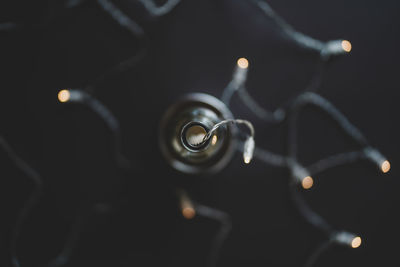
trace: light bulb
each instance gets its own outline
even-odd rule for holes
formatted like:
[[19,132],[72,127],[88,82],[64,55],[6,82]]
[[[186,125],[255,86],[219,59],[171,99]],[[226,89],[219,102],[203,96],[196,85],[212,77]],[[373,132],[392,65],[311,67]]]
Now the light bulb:
[[194,218],[196,214],[196,213],[193,207],[192,207],[187,206],[182,209],[182,213],[183,217],[189,220],[190,219]]
[[350,52],[352,50],[352,46],[350,42],[347,40],[343,40],[341,43],[342,49],[346,52]]
[[335,233],[332,237],[332,240],[339,244],[345,245],[354,248],[358,248],[361,244],[362,242],[361,237],[355,235],[355,234],[343,231]]
[[248,68],[249,64],[248,60],[245,58],[239,58],[237,61],[237,65],[239,68],[246,69]]
[[255,144],[254,138],[251,136],[245,141],[244,145],[243,158],[245,163],[248,164],[252,160],[254,152]]
[[70,99],[70,95],[71,95],[69,90],[65,89],[58,91],[58,100],[63,103],[69,101]]
[[360,237],[358,236],[354,238],[353,239],[351,243],[351,247],[353,248],[357,248],[361,245],[362,241]]
[[305,189],[310,189],[313,185],[313,178],[311,176],[307,176],[305,177],[304,177],[301,183],[302,187]]
[[382,162],[381,167],[382,172],[385,173],[389,172],[391,167],[390,162],[387,160],[386,160]]
[[368,147],[364,149],[365,156],[370,160],[375,163],[382,172],[385,173],[389,172],[389,171],[391,167],[390,162],[377,150],[371,147]]

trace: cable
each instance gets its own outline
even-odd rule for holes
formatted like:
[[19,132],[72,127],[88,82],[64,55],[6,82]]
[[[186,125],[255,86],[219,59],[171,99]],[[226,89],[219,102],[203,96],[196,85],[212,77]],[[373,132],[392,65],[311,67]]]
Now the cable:
[[229,235],[231,231],[232,227],[232,223],[231,218],[227,213],[220,210],[197,203],[192,201],[184,190],[178,188],[176,192],[179,199],[180,206],[182,214],[186,219],[193,219],[197,215],[214,220],[220,223],[220,229],[216,234],[212,242],[209,255],[206,262],[206,267],[215,267],[217,263],[221,248],[223,244]]
[[217,209],[206,206],[199,204],[195,204],[195,208],[197,213],[202,216],[214,220],[218,221],[220,224],[220,228],[215,237],[212,243],[209,256],[207,260],[206,267],[215,267],[217,263],[219,254],[223,244],[229,235],[232,228],[232,224],[230,216],[226,213]]
[[251,122],[246,120],[240,119],[228,119],[219,122],[213,126],[211,130],[209,130],[200,143],[195,146],[200,146],[202,145],[209,140],[215,131],[219,128],[224,125],[231,124],[242,124],[246,126],[250,131],[250,135],[249,135],[244,143],[243,148],[243,159],[246,164],[250,163],[253,157],[255,145],[254,137],[255,133],[254,127]]
[[4,139],[1,135],[0,137],[0,145],[4,150],[8,156],[13,162],[17,168],[21,170],[34,184],[34,188],[25,202],[22,209],[17,216],[17,219],[14,227],[11,233],[10,246],[11,262],[14,267],[20,267],[20,262],[18,258],[17,248],[18,240],[20,236],[22,227],[24,223],[28,217],[31,213],[33,208],[38,202],[42,192],[43,188],[43,184],[42,179],[38,173],[26,163],[23,159],[19,157]]
[[76,248],[84,227],[93,211],[93,207],[88,208],[83,208],[80,213],[80,214],[76,216],[75,220],[71,226],[64,245],[61,251],[54,259],[50,261],[47,267],[57,267],[66,265],[70,260],[71,256],[73,252]]
[[4,23],[0,23],[0,32],[3,31],[5,32],[14,30],[18,28],[19,27],[17,23],[11,22],[2,22]]
[[74,103],[72,102],[83,104],[87,106],[99,116],[105,122],[106,126],[110,129],[112,133],[114,138],[114,143],[113,150],[114,157],[118,166],[123,169],[131,169],[131,161],[124,156],[122,152],[122,144],[120,126],[118,121],[116,117],[112,114],[110,110],[99,101],[93,97],[89,94],[81,90],[77,89],[64,89],[58,92],[58,100],[63,103],[65,102]]
[[163,5],[159,6],[158,6],[151,0],[139,0],[150,14],[157,17],[165,15],[171,11],[173,9],[174,9],[177,4],[180,3],[180,0],[170,0],[166,1]]
[[351,44],[346,40],[333,40],[326,42],[321,41],[304,34],[296,30],[280,16],[276,13],[266,1],[260,0],[252,0],[264,13],[268,17],[273,20],[280,30],[283,33],[291,40],[301,47],[319,52],[322,58],[325,60],[329,59],[331,56],[344,54],[350,52],[351,48]]
[[120,9],[111,1],[113,0],[97,0],[98,3],[101,8],[106,12],[122,27],[126,29],[132,33],[135,36],[141,38],[144,34],[144,30],[134,21]]
[[333,243],[332,240],[327,240],[325,241],[316,247],[316,248],[309,258],[307,260],[304,266],[306,267],[310,267],[314,266],[317,261],[321,255],[331,247]]
[[100,84],[101,84],[110,76],[129,70],[129,69],[134,67],[140,62],[144,59],[147,54],[147,49],[143,47],[136,53],[136,54],[116,64],[106,71],[101,75],[90,81],[87,84],[83,89],[83,90],[87,92],[94,93],[96,87]]

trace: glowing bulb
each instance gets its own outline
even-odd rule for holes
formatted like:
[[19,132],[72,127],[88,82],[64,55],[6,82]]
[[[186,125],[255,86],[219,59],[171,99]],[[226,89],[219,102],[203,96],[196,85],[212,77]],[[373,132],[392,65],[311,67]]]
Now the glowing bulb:
[[360,237],[356,236],[358,237],[353,238],[352,242],[351,243],[351,247],[353,248],[357,248],[361,245],[362,241]]
[[381,169],[383,173],[385,173],[389,172],[389,171],[391,167],[390,162],[387,160],[385,160],[381,165]]
[[62,89],[64,90],[60,90],[58,94],[58,100],[63,103],[69,101],[70,99],[70,91],[66,89]]
[[346,40],[343,40],[341,43],[342,49],[346,52],[350,52],[352,48],[352,46],[350,42]]
[[313,178],[311,176],[307,176],[305,177],[304,177],[301,183],[303,188],[306,189],[310,189],[313,185]]
[[218,139],[216,135],[215,134],[212,138],[211,143],[213,145],[215,145],[216,144]]
[[196,214],[195,210],[191,207],[186,207],[182,209],[182,216],[183,214],[184,218],[189,219],[195,218],[194,217]]
[[243,158],[245,163],[248,164],[252,160],[254,152],[255,144],[254,138],[251,136],[245,141],[244,146]]
[[247,59],[245,58],[239,58],[237,62],[238,67],[239,67],[243,69],[247,69],[249,65],[249,63]]

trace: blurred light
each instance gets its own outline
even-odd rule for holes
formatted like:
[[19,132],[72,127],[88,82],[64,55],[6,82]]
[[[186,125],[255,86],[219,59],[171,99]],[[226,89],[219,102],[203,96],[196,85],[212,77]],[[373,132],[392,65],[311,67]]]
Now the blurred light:
[[196,214],[195,210],[193,209],[195,208],[189,207],[184,207],[182,210],[182,214],[186,219],[190,219],[194,218],[194,217]]
[[65,89],[61,90],[60,90],[58,94],[58,100],[61,102],[65,102],[69,101],[70,97],[70,91]]
[[250,163],[253,157],[255,146],[255,142],[253,137],[251,136],[245,141],[244,146],[243,155],[243,159],[245,163],[246,164]]
[[389,171],[391,167],[390,162],[387,160],[385,160],[381,165],[381,169],[383,173],[385,173],[389,172]]
[[362,241],[360,237],[357,237],[353,238],[353,239],[351,243],[351,247],[353,248],[357,248],[361,245]]
[[238,67],[239,67],[243,69],[247,69],[249,65],[249,63],[247,59],[245,58],[239,58],[237,62]]
[[218,139],[216,135],[215,134],[212,138],[211,144],[214,145],[216,144]]
[[342,48],[345,52],[350,52],[352,48],[352,46],[350,42],[346,40],[343,40],[341,44]]
[[306,176],[302,181],[301,183],[303,188],[306,189],[310,189],[313,185],[313,178],[310,176]]

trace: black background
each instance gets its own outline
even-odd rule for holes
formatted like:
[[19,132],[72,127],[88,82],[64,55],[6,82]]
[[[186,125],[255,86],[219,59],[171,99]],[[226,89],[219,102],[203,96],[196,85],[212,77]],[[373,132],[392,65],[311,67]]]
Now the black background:
[[[1,75],[1,133],[16,152],[41,174],[44,182],[44,194],[23,227],[18,249],[21,266],[44,266],[61,251],[71,226],[79,217],[85,222],[77,245],[67,266],[204,266],[212,237],[218,229],[218,223],[199,217],[187,222],[180,214],[174,192],[176,186],[183,187],[199,202],[228,212],[233,218],[233,230],[222,249],[218,266],[301,266],[316,246],[324,240],[324,236],[304,222],[291,203],[288,191],[288,174],[286,170],[269,166],[256,160],[249,165],[243,165],[239,152],[226,169],[214,176],[185,176],[170,169],[160,154],[157,141],[159,121],[166,108],[186,92],[204,92],[219,97],[231,77],[237,58],[243,56],[249,59],[250,67],[247,85],[249,91],[265,108],[274,109],[303,90],[312,76],[318,56],[315,52],[301,49],[282,36],[272,22],[246,0],[183,0],[169,15],[156,19],[149,18],[139,3],[123,0],[115,2],[134,18],[145,29],[146,39],[143,43],[116,23],[94,1],[88,1],[76,8],[62,9],[63,2],[45,1],[2,1],[0,7],[1,21],[15,21],[24,26],[15,32],[0,32]],[[373,164],[362,162],[329,170],[315,177],[315,186],[304,194],[309,204],[336,227],[357,233],[364,239],[359,249],[335,247],[323,254],[317,266],[400,266],[398,252],[400,235],[398,214],[399,192],[398,168],[398,118],[399,6],[398,1],[365,1],[269,0],[270,5],[299,30],[321,40],[345,38],[352,42],[353,48],[350,54],[336,59],[329,67],[320,92],[340,109],[392,163],[392,171],[384,176]],[[146,47],[146,56],[131,69],[107,76],[91,90],[92,94],[106,105],[119,120],[122,128],[124,154],[133,162],[135,171],[128,174],[118,169],[111,155],[111,133],[97,115],[82,105],[59,104],[56,93],[63,88],[82,88],[119,62],[138,53],[142,47]],[[324,116],[309,108],[300,119],[300,161],[306,164],[336,152],[349,151],[356,146]],[[1,151],[1,266],[9,266],[8,239],[17,214],[33,185]],[[269,125],[259,120],[246,109],[238,99],[234,98],[231,108],[236,117],[249,119],[255,123],[257,145],[285,154],[286,126]]]

